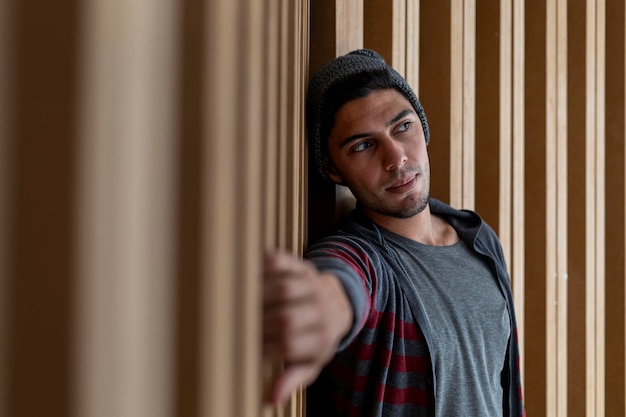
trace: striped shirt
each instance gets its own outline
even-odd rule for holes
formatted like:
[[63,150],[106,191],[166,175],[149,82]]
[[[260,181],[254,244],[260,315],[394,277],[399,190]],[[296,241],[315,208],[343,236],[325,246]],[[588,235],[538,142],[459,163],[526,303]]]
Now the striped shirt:
[[[353,307],[355,320],[351,329],[340,345],[339,351],[307,394],[308,416],[434,416],[434,386],[436,379],[431,366],[433,353],[428,350],[432,343],[425,313],[413,280],[406,276],[396,251],[388,244],[377,226],[357,210],[337,232],[312,246],[305,255],[321,270],[331,271],[338,276]],[[496,277],[505,297],[510,315],[511,338],[508,344],[506,363],[502,375],[502,383],[504,388],[503,415],[509,417],[525,415],[522,403],[515,315],[507,270],[498,239],[492,229],[473,212],[455,210],[433,198],[430,202],[431,213],[445,218],[455,229],[460,237],[472,250],[485,259]]]

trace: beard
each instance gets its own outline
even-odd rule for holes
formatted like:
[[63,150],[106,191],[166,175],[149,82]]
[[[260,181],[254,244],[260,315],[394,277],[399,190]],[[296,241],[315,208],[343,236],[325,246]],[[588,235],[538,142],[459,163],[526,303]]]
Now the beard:
[[376,199],[371,196],[361,195],[353,190],[353,193],[359,204],[363,209],[385,216],[401,219],[405,219],[410,218],[422,212],[427,207],[430,196],[430,188],[427,186],[425,191],[413,194],[407,197],[400,205],[396,204],[392,205],[385,200],[381,199]]
[[368,207],[371,210],[379,214],[391,217],[402,219],[410,218],[422,212],[428,204],[429,197],[429,193],[413,196],[412,196],[404,206],[400,207],[388,207],[383,203]]

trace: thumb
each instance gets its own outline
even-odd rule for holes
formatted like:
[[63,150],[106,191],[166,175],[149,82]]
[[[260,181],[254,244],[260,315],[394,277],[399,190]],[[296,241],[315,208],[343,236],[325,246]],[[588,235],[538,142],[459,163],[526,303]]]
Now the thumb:
[[290,395],[294,393],[297,388],[312,381],[317,375],[318,367],[309,363],[303,363],[299,364],[293,364],[287,365],[283,372],[277,376],[273,383],[271,391],[271,402],[276,406],[281,406],[287,401]]

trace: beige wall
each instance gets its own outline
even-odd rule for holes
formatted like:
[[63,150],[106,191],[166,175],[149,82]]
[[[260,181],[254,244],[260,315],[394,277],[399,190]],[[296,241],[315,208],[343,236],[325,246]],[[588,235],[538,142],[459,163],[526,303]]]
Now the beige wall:
[[274,413],[260,407],[263,381],[273,366],[261,366],[259,347],[259,268],[264,248],[279,247],[299,254],[307,240],[327,230],[354,202],[345,189],[319,184],[307,171],[303,126],[303,104],[307,75],[333,56],[362,46],[376,49],[410,81],[425,106],[432,132],[433,195],[458,207],[477,209],[500,235],[510,268],[520,323],[526,405],[528,416],[625,416],[624,162],[625,98],[625,6],[623,1],[414,0],[321,0],[317,1],[245,0],[66,0],[54,2],[0,1],[0,416],[203,416],[302,415],[303,396],[297,394],[287,408]]

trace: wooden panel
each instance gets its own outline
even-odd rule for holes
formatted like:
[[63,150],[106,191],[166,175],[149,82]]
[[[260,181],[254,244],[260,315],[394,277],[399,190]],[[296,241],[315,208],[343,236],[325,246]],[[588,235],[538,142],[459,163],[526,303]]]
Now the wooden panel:
[[451,23],[450,12],[451,2],[443,1],[426,1],[420,3],[420,37],[422,41],[419,52],[420,72],[419,71],[420,100],[423,105],[428,119],[431,132],[431,141],[428,148],[431,164],[431,195],[443,201],[450,202],[451,166],[451,105],[450,101],[451,91]]
[[568,310],[567,297],[568,293],[567,246],[568,237],[567,218],[567,177],[568,169],[567,165],[568,143],[567,110],[567,29],[567,0],[558,0],[556,14],[557,33],[556,38],[557,58],[556,78],[557,98],[556,121],[556,225],[556,292],[557,326],[556,330],[557,344],[556,356],[557,376],[557,398],[558,416],[567,417],[567,336]]
[[585,85],[585,72],[586,34],[584,30],[586,18],[586,5],[582,2],[569,2],[568,7],[568,99],[567,107],[568,119],[568,246],[568,305],[577,307],[568,311],[567,341],[568,345],[568,414],[572,417],[585,417],[586,392],[585,385],[581,383],[585,378],[585,367],[581,365],[581,358],[585,358],[585,346],[586,328],[580,324],[585,322],[585,262],[585,245],[580,243],[586,241],[585,220],[585,192],[581,184],[585,183],[586,174],[584,169],[586,156],[585,147],[586,106],[585,89],[580,87]]
[[557,210],[556,203],[557,181],[556,177],[557,155],[557,128],[556,124],[558,103],[557,83],[556,85],[558,66],[557,61],[558,13],[556,0],[547,1],[546,24],[547,29],[546,38],[546,52],[547,56],[546,67],[547,112],[546,119],[547,138],[546,149],[546,238],[546,250],[547,258],[545,275],[547,279],[546,300],[547,343],[546,348],[546,355],[548,363],[546,374],[546,394],[547,398],[546,415],[558,416],[558,368],[556,364],[556,359],[558,354],[557,309],[558,305],[557,284],[558,279],[557,264]]
[[606,101],[605,113],[606,157],[606,235],[605,270],[606,282],[606,335],[605,416],[626,416],[624,373],[624,355],[625,351],[624,338],[625,314],[624,283],[626,275],[624,264],[624,223],[626,215],[624,211],[624,161],[625,126],[624,122],[625,34],[625,6],[623,1],[608,1],[606,5]]
[[604,316],[605,312],[604,257],[605,242],[604,237],[604,171],[605,167],[604,142],[604,35],[605,28],[603,0],[594,1],[589,0],[587,4],[587,81],[586,85],[587,97],[586,161],[587,175],[587,198],[586,202],[587,214],[586,222],[587,240],[586,252],[587,262],[586,276],[587,284],[586,294],[587,334],[587,416],[604,416],[604,345],[605,341]]
[[[3,339],[8,341],[4,355],[5,374],[4,410],[8,416],[36,415],[65,416],[72,412],[74,376],[74,346],[72,338],[72,321],[76,314],[73,303],[76,275],[73,263],[75,258],[75,199],[76,91],[78,70],[77,51],[79,4],[76,0],[50,3],[18,2],[3,2],[3,13],[10,13],[11,24],[2,28],[2,32],[10,31],[0,52],[4,54],[0,78],[8,77],[1,94],[4,108],[10,110],[10,114],[4,113],[3,142],[11,159],[2,170],[7,174],[1,181],[10,181],[3,193],[4,210],[10,217],[10,227],[6,230],[3,278],[6,298],[11,302]],[[4,64],[10,65],[6,74]]]
[[208,47],[206,56],[207,80],[204,95],[207,105],[204,124],[203,175],[204,184],[202,194],[205,207],[202,256],[203,261],[202,282],[201,343],[202,361],[201,382],[205,393],[202,397],[201,416],[225,415],[234,417],[236,406],[235,375],[236,347],[238,340],[238,330],[227,317],[233,317],[238,313],[235,307],[236,295],[235,280],[220,277],[235,277],[236,265],[233,259],[237,243],[237,220],[235,216],[238,204],[245,204],[245,195],[242,194],[244,201],[238,200],[238,194],[233,191],[239,186],[237,173],[233,172],[233,163],[237,157],[237,130],[228,134],[229,140],[219,140],[210,134],[213,127],[222,126],[235,127],[240,119],[245,123],[245,114],[238,116],[237,98],[235,86],[241,75],[237,60],[240,56],[234,52],[241,46],[241,35],[238,29],[238,17],[240,2],[224,1],[209,2],[206,12]]
[[177,10],[174,2],[164,0],[157,3],[137,0],[129,8],[127,3],[104,1],[86,1],[82,52],[81,98],[79,188],[79,281],[77,287],[77,334],[79,371],[78,375],[76,413],[81,416],[140,415],[170,416],[173,405],[173,352],[172,289],[174,262],[174,209],[176,109],[176,54]]
[[[525,205],[525,154],[526,150],[525,115],[525,67],[526,63],[525,52],[525,17],[524,2],[520,0],[514,0],[512,8],[513,16],[513,91],[512,108],[513,112],[512,121],[513,125],[512,134],[513,147],[512,164],[512,213],[504,217],[501,221],[512,218],[512,258],[508,258],[511,271],[512,287],[517,314],[518,328],[523,330],[517,334],[520,347],[520,369],[524,370],[526,361],[525,350],[526,343],[525,320],[526,308],[525,285],[526,235],[524,231],[526,214]],[[505,174],[500,180],[501,185],[508,183],[508,178]],[[500,140],[507,140],[502,136]]]
[[7,401],[6,394],[8,385],[7,380],[7,353],[9,348],[8,327],[10,320],[9,312],[11,306],[8,294],[9,289],[8,266],[10,245],[8,239],[10,232],[9,228],[11,224],[8,198],[10,185],[12,180],[9,176],[12,170],[11,163],[12,159],[10,145],[8,138],[10,116],[9,112],[11,108],[8,102],[9,90],[13,77],[12,71],[13,67],[11,56],[12,39],[11,35],[12,29],[11,23],[13,19],[10,13],[9,0],[0,0],[0,417],[8,414],[6,407]]
[[525,325],[524,330],[526,359],[524,370],[525,403],[527,415],[547,415],[547,367],[554,360],[547,357],[548,330],[546,318],[549,310],[554,306],[547,302],[547,276],[554,278],[554,272],[548,276],[546,242],[548,237],[546,189],[547,165],[547,123],[546,100],[548,92],[546,83],[548,56],[546,40],[547,32],[547,14],[546,3],[541,0],[525,1],[524,10],[525,53],[524,74],[525,91],[524,108],[525,151],[524,160],[525,200],[524,209],[526,214],[524,231],[525,241]]
[[476,41],[475,37],[476,29],[476,0],[464,0],[463,7],[463,82],[462,105],[463,117],[462,139],[463,145],[462,168],[462,199],[456,207],[468,209],[475,209],[475,119],[476,97],[475,83],[476,73],[476,65],[475,61],[476,55]]
[[464,149],[464,60],[464,1],[451,2],[450,25],[451,56],[450,61],[450,204],[454,207],[461,207],[463,203],[464,181],[464,161],[463,157]]
[[[396,0],[388,1],[382,0],[366,0],[364,3],[364,28],[363,43],[364,47],[370,49],[377,51],[389,64],[394,65],[393,61],[394,57],[394,17],[395,9],[400,1]],[[401,72],[404,68],[400,67],[397,71]]]
[[200,307],[200,271],[201,259],[200,248],[202,211],[201,198],[201,179],[203,116],[203,102],[202,87],[205,73],[203,54],[205,40],[203,36],[204,18],[204,2],[200,0],[186,0],[181,3],[180,24],[181,31],[180,48],[181,75],[180,82],[178,145],[178,163],[176,176],[178,177],[177,202],[177,224],[175,288],[176,299],[174,316],[176,325],[175,361],[175,401],[174,414],[178,416],[198,417],[201,394],[199,386],[200,374],[199,323]]
[[414,91],[418,98],[420,97],[419,84],[419,75],[420,63],[419,59],[420,53],[420,0],[406,0],[406,58],[406,67],[404,75],[407,81]]
[[364,6],[363,1],[336,1],[336,52],[338,56],[349,52],[355,49],[362,48],[364,43],[363,39],[364,35],[362,28],[364,17]]
[[261,264],[262,230],[260,208],[262,204],[262,196],[264,185],[261,156],[263,145],[262,114],[259,110],[264,107],[263,92],[263,73],[258,70],[262,63],[264,50],[263,37],[263,3],[255,0],[246,0],[242,5],[239,30],[242,36],[241,76],[238,82],[245,93],[241,95],[237,108],[245,114],[245,120],[237,134],[237,142],[238,158],[230,164],[239,171],[237,190],[245,195],[245,200],[238,204],[238,242],[236,246],[240,256],[235,253],[231,254],[231,258],[237,265],[235,288],[238,293],[235,302],[237,312],[231,325],[239,327],[235,368],[235,382],[236,402],[235,415],[248,416],[258,416],[261,402],[261,344],[258,337],[261,320],[259,313],[261,309],[261,284],[258,278],[258,273]]
[[[506,14],[506,10],[501,10],[501,0],[488,0],[476,2],[476,21],[481,23],[476,25],[475,78],[475,150],[474,154],[475,180],[475,208],[486,221],[503,237],[501,226],[509,237],[505,246],[508,250],[510,243],[510,220],[500,223],[499,204],[493,204],[498,200],[507,206],[506,212],[510,213],[510,191],[511,175],[501,177],[501,170],[511,170],[511,111],[512,39],[511,35],[512,25],[510,3],[508,0],[508,22],[501,22],[501,13]],[[500,102],[507,102],[508,108],[500,108]],[[506,260],[511,257],[506,253]]]
[[392,0],[391,2],[393,7],[391,31],[392,37],[392,56],[390,62],[394,67],[398,68],[400,73],[404,76],[406,76],[407,43],[407,0]]
[[474,209],[475,165],[475,30],[476,5],[474,0],[465,0],[461,2],[452,2],[451,9],[451,88],[450,126],[451,132],[450,141],[450,203],[457,208]]

